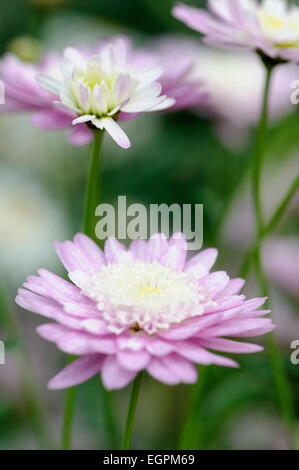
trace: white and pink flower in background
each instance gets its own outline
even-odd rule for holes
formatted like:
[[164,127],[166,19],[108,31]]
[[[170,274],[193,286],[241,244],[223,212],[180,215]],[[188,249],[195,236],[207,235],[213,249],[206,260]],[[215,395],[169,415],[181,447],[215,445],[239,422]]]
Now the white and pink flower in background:
[[175,100],[161,94],[162,87],[158,80],[162,73],[162,68],[152,66],[136,67],[129,59],[126,43],[121,37],[105,44],[99,52],[87,58],[77,50],[72,48],[67,48],[64,53],[64,58],[61,64],[63,75],[63,82],[45,75],[39,75],[38,80],[39,84],[57,97],[55,104],[73,112],[77,117],[71,121],[73,125],[89,123],[93,128],[105,129],[118,144],[124,148],[130,147],[130,140],[117,122],[121,114],[138,114],[142,112],[157,111],[168,108],[174,104]]
[[[141,111],[163,111],[171,112],[191,107],[196,108],[207,99],[207,95],[200,80],[192,78],[193,69],[197,63],[182,42],[172,39],[163,39],[144,49],[133,49],[132,44],[128,37],[123,36],[108,40],[104,39],[94,48],[83,47],[79,51],[68,47],[62,59],[59,54],[47,53],[39,63],[33,64],[24,62],[13,54],[6,54],[0,62],[0,76],[3,80],[6,88],[6,104],[1,108],[2,112],[31,112],[33,125],[48,130],[72,128],[69,139],[73,145],[83,145],[92,141],[92,133],[86,123],[102,128],[103,123],[123,147],[129,146],[129,141],[117,122],[135,118]],[[43,87],[36,80],[41,76],[39,80]]]
[[274,59],[285,61],[299,61],[299,6],[291,5],[285,0],[263,0],[259,2],[255,0],[208,0],[208,10],[191,7],[181,3],[176,4],[173,10],[173,15],[193,29],[205,35],[204,41],[214,46],[254,50]]

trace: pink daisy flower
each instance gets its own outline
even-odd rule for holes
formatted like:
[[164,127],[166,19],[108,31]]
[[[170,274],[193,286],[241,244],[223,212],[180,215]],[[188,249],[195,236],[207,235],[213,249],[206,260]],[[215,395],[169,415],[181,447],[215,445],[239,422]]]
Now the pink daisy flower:
[[259,2],[255,0],[208,0],[208,11],[192,7],[179,3],[173,8],[173,15],[193,29],[205,35],[205,41],[215,46],[226,47],[232,47],[244,49],[254,49],[267,56],[280,61],[299,61],[299,7],[294,5],[290,6],[286,0],[263,0]]
[[24,284],[25,289],[20,289],[16,301],[22,307],[53,320],[36,328],[38,332],[44,339],[55,343],[62,351],[79,357],[51,380],[49,384],[49,389],[63,389],[83,382],[100,372],[106,390],[120,389],[128,385],[141,370],[145,370],[157,380],[169,385],[197,382],[196,364],[214,364],[232,367],[239,366],[233,359],[213,353],[209,350],[230,353],[254,353],[263,349],[259,345],[236,341],[228,338],[261,336],[274,328],[270,318],[260,318],[270,311],[260,309],[264,302],[264,298],[247,299],[238,293],[244,284],[243,279],[230,279],[225,271],[209,272],[217,256],[217,249],[206,249],[186,262],[186,242],[183,234],[177,234],[168,241],[163,235],[152,236],[149,241],[139,240],[132,242],[128,250],[113,238],[106,241],[104,252],[88,237],[79,233],[75,237],[73,242],[55,243],[57,254],[67,270],[71,283],[44,269],[39,270],[39,276],[30,276]]

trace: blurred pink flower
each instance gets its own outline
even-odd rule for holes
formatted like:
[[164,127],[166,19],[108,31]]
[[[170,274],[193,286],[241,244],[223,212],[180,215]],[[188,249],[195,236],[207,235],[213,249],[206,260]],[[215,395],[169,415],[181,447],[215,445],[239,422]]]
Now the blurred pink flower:
[[[255,54],[241,51],[227,51],[201,46],[194,52],[197,56],[196,76],[203,81],[210,98],[205,108],[207,113],[215,117],[220,122],[225,122],[239,128],[245,128],[256,124],[259,117],[265,77],[265,71],[261,62]],[[274,71],[271,85],[269,103],[269,111],[272,122],[297,109],[290,101],[291,83],[298,78],[298,67],[293,64],[286,64],[277,67]]]
[[[35,78],[41,74],[48,74],[59,79],[62,75],[59,68],[59,56],[55,54],[50,53],[45,55],[41,62],[34,64],[24,62],[16,56],[12,54],[6,54],[0,62],[0,78],[5,82],[5,104],[0,107],[0,111],[5,112],[33,112],[32,121],[33,125],[46,130],[54,130],[68,128],[72,127],[72,120],[77,116],[71,111],[56,107],[54,103],[53,95],[40,87]],[[83,124],[73,129],[69,138],[70,142],[75,145],[82,145],[92,141],[92,132]]]
[[207,101],[209,96],[204,83],[200,77],[200,73],[197,73],[198,62],[200,58],[198,47],[196,47],[193,41],[178,38],[174,36],[167,36],[161,38],[151,45],[151,52],[157,54],[157,59],[163,67],[163,72],[159,80],[162,86],[163,93],[174,98],[176,102],[171,108],[166,110],[166,112],[172,111],[176,111],[188,108],[197,108]]
[[67,388],[85,381],[101,371],[103,384],[108,389],[121,389],[130,383],[139,371],[144,369],[157,380],[169,385],[197,382],[197,375],[194,363],[238,367],[237,363],[231,359],[212,353],[208,349],[229,353],[251,353],[261,351],[261,347],[254,344],[234,341],[226,337],[251,337],[265,334],[274,328],[271,318],[259,318],[269,312],[260,308],[266,299],[260,298],[246,300],[244,295],[238,294],[245,282],[241,279],[232,279],[223,271],[209,272],[217,257],[217,249],[204,250],[186,262],[186,242],[183,235],[177,234],[168,241],[161,235],[152,236],[149,241],[139,240],[132,242],[128,250],[113,238],[106,241],[104,252],[84,234],[77,234],[73,240],[55,244],[57,254],[69,273],[72,284],[43,269],[39,270],[39,277],[30,276],[24,284],[25,289],[20,289],[16,301],[22,307],[54,320],[38,327],[38,332],[43,338],[55,343],[64,352],[80,356],[49,382],[50,389]]
[[208,11],[178,3],[173,9],[173,15],[197,31],[205,35],[205,42],[215,46],[257,50],[265,55],[278,60],[299,61],[299,7],[294,5],[289,6],[287,0],[262,0],[261,3],[255,0],[208,0]]

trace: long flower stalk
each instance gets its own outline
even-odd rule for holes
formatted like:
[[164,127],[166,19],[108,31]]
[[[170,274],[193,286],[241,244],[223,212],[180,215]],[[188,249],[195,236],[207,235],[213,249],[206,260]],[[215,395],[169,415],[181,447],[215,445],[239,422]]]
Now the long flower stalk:
[[103,139],[104,131],[96,130],[92,132],[94,133],[94,138],[91,150],[89,172],[86,192],[85,201],[84,213],[83,226],[84,233],[97,242],[98,241],[95,234],[95,226],[96,222],[95,211],[99,201],[100,186],[99,181],[100,160],[101,148]]
[[130,398],[129,402],[127,415],[124,434],[123,437],[121,450],[129,450],[131,446],[131,441],[133,430],[138,400],[142,379],[142,372],[140,372],[134,380],[132,385]]
[[[299,176],[298,174],[289,187],[285,195],[282,199],[278,207],[272,216],[269,221],[263,229],[261,235],[262,241],[264,238],[272,233],[280,221],[285,212],[285,210],[295,194],[299,188]],[[253,260],[257,247],[257,243],[255,246],[250,248],[245,256],[240,272],[240,276],[244,278],[247,276],[250,268],[251,262]]]
[[[100,161],[101,147],[103,139],[104,131],[95,130],[93,131],[94,137],[90,155],[90,162],[85,201],[83,221],[83,227],[84,233],[94,240],[97,241],[95,233],[95,222],[96,224],[95,211],[96,207],[99,201],[99,173]],[[75,407],[76,387],[71,387],[66,391],[63,423],[62,428],[62,435],[61,448],[67,450],[71,448],[71,443],[72,429]],[[111,429],[111,414],[107,412],[104,416],[109,417],[108,429]],[[70,363],[74,358],[70,357]]]
[[[267,231],[265,233],[261,193],[262,170],[266,147],[266,142],[268,123],[268,114],[269,94],[272,74],[275,64],[267,60],[263,60],[266,70],[266,76],[261,115],[257,132],[252,184],[255,211],[256,231],[256,239],[253,254],[253,258],[259,286],[261,294],[268,298],[267,304],[269,304],[269,290],[267,281],[261,261],[261,247],[263,239]],[[272,369],[275,386],[279,403],[286,427],[288,431],[290,446],[292,446],[292,439],[295,423],[295,413],[291,390],[285,369],[282,360],[280,350],[273,333],[268,333],[266,342],[267,350]],[[289,198],[293,191],[287,194],[286,202],[279,207],[278,212],[270,222],[270,229],[276,225],[276,223],[281,216]]]

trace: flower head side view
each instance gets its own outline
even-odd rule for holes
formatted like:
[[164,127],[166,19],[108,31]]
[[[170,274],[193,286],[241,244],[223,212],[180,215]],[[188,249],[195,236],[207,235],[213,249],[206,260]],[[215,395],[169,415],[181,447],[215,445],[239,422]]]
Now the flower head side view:
[[205,249],[186,262],[186,242],[183,234],[175,234],[169,241],[162,235],[155,235],[147,242],[143,240],[133,241],[128,249],[114,239],[107,239],[103,252],[88,236],[78,233],[73,242],[55,243],[57,254],[67,270],[72,283],[66,281],[44,269],[39,270],[39,276],[30,276],[24,284],[25,289],[20,289],[16,301],[21,307],[53,320],[36,329],[44,339],[55,343],[62,351],[79,357],[54,377],[49,384],[49,389],[61,389],[71,387],[87,380],[101,371],[103,384],[107,390],[120,389],[128,385],[140,371],[145,370],[155,379],[168,385],[197,382],[197,371],[194,364],[216,364],[221,366],[238,367],[237,361],[210,351],[229,353],[254,353],[262,350],[262,346],[228,339],[259,336],[273,330],[274,326],[270,318],[261,318],[270,311],[261,309],[266,298],[247,299],[239,293],[245,282],[241,279],[230,279],[225,271],[209,272],[217,257],[217,249]]
[[[67,48],[63,57],[56,53],[46,53],[38,63],[26,63],[10,52],[0,60],[0,77],[5,84],[6,100],[0,111],[4,113],[11,112],[32,113],[32,125],[47,130],[72,129],[69,138],[71,144],[80,146],[90,143],[93,139],[91,121],[85,121],[82,116],[89,113],[99,119],[106,115],[119,122],[134,118],[142,111],[154,111],[172,112],[182,108],[199,106],[207,97],[201,82],[192,80],[193,58],[184,59],[184,66],[176,60],[177,48],[175,44],[167,49],[167,64],[165,64],[166,54],[163,40],[148,49],[134,48],[130,39],[125,35],[102,40],[93,47],[82,47],[77,50]],[[82,119],[82,123],[71,124],[79,115]],[[129,144],[125,136],[123,143]],[[171,63],[171,73],[168,71]],[[132,112],[134,104],[136,111]],[[115,129],[115,123],[110,123]]]
[[299,7],[294,5],[290,6],[286,0],[264,0],[260,3],[255,0],[208,0],[208,11],[178,3],[173,10],[173,15],[193,29],[205,35],[205,42],[215,46],[257,50],[264,55],[278,61],[299,61]]
[[145,63],[143,67],[130,60],[126,41],[122,38],[118,38],[113,41],[104,44],[100,51],[90,57],[86,57],[74,48],[67,48],[64,53],[64,58],[61,65],[63,76],[62,82],[45,75],[40,75],[37,79],[41,86],[58,97],[55,104],[76,114],[76,118],[71,121],[73,125],[87,124],[93,128],[105,129],[118,144],[124,148],[130,147],[130,142],[127,136],[117,122],[125,118],[129,115],[135,115],[142,112],[159,111],[174,105],[175,99],[162,94],[162,85],[157,81],[164,70],[158,66],[149,65]]

